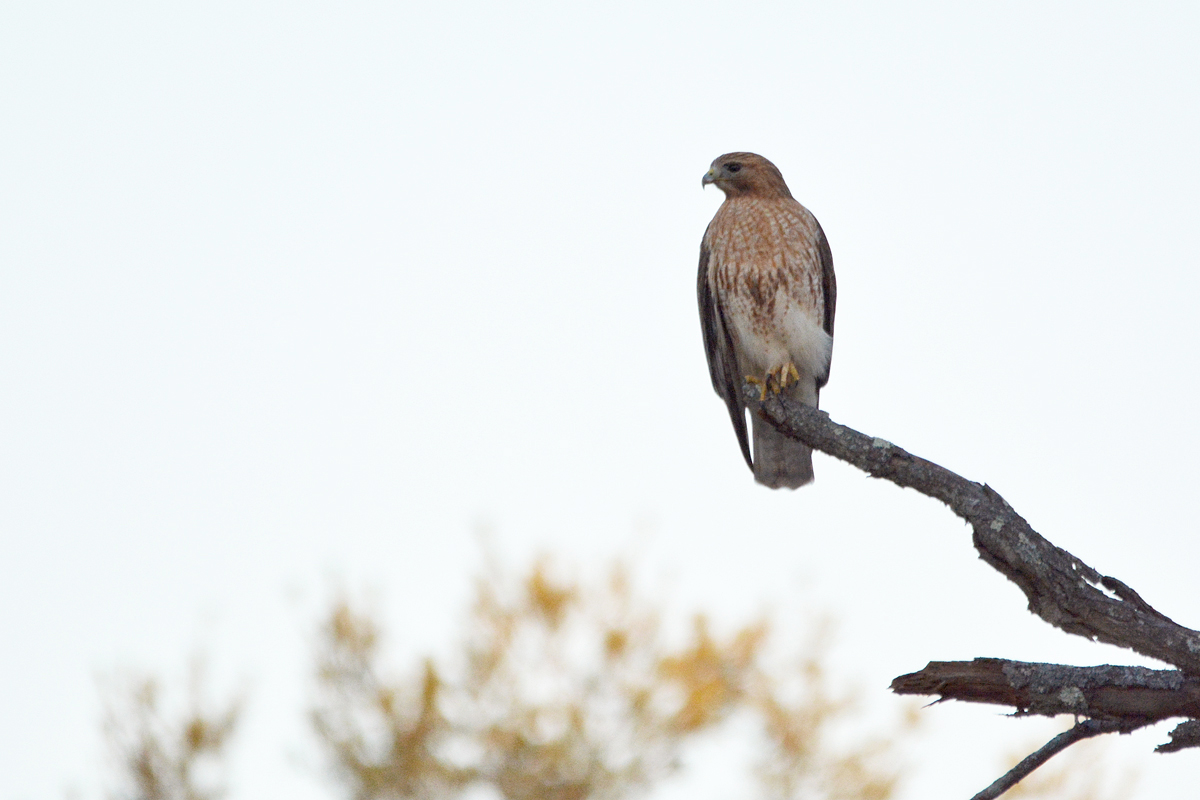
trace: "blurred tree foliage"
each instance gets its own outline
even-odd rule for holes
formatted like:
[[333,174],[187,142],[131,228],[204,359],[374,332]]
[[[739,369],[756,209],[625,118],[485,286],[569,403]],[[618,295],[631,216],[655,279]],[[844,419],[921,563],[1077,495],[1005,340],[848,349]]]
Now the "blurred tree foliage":
[[236,726],[240,711],[240,702],[236,700],[219,709],[208,709],[202,695],[202,669],[194,662],[191,672],[191,694],[189,707],[182,715],[164,712],[161,685],[156,679],[146,677],[111,679],[105,689],[104,733],[116,764],[121,786],[112,796],[116,800],[215,800],[225,794],[218,780],[226,748]]
[[[451,800],[465,795],[513,800],[604,800],[645,795],[683,766],[685,749],[736,716],[756,723],[754,780],[743,794],[778,800],[883,800],[895,796],[900,772],[897,750],[915,723],[911,713],[885,738],[867,739],[852,697],[835,691],[826,669],[828,624],[814,624],[795,657],[783,667],[768,654],[769,627],[761,620],[720,636],[702,614],[681,637],[667,635],[658,610],[636,599],[624,571],[614,568],[598,587],[554,578],[543,562],[515,578],[493,571],[480,579],[466,629],[447,665],[427,660],[398,680],[382,662],[383,639],[377,620],[343,600],[335,603],[321,626],[316,652],[317,693],[310,717],[344,796],[358,800]],[[109,682],[104,730],[122,783],[113,800],[215,800],[224,794],[217,779],[242,707],[236,700],[217,708],[202,702],[200,670],[193,667],[190,705],[180,714],[163,709],[161,683],[148,677]],[[1005,796],[1027,800],[1113,800],[1130,795],[1132,775],[1111,779],[1102,754],[1104,743],[1088,742],[1053,760]]]
[[706,618],[698,615],[687,638],[677,646],[669,645],[656,611],[636,602],[624,571],[615,568],[601,586],[592,588],[552,578],[543,562],[516,581],[495,574],[481,579],[458,663],[449,668],[428,661],[407,680],[386,680],[380,662],[381,632],[375,619],[343,602],[336,603],[323,627],[318,650],[318,699],[311,718],[339,776],[355,800],[454,798],[480,784],[507,800],[596,800],[642,794],[679,767],[684,745],[736,713],[750,713],[761,723],[762,749],[757,771],[762,797],[882,800],[892,796],[899,778],[892,740],[833,742],[839,726],[854,716],[850,700],[834,695],[822,664],[821,634],[792,669],[772,670],[766,666],[767,625],[758,621],[722,637],[714,635]]

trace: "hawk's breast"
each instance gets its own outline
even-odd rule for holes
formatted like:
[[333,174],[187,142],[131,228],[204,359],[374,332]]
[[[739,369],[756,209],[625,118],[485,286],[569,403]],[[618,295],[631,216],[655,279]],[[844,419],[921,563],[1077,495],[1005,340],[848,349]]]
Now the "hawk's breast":
[[761,369],[770,369],[792,359],[800,367],[811,365],[816,375],[825,372],[821,362],[827,363],[831,340],[821,327],[824,305],[819,247],[819,228],[813,215],[793,199],[731,198],[724,203],[713,220],[706,237],[710,253],[708,280],[737,340],[743,355]]

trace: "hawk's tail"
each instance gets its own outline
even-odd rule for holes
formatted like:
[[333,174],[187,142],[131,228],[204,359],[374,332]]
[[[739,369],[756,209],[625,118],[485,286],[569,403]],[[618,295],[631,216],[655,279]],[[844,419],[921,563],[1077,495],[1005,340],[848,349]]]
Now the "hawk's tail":
[[804,444],[781,433],[770,423],[752,414],[753,466],[755,480],[771,488],[797,488],[811,482],[814,478],[811,448]]

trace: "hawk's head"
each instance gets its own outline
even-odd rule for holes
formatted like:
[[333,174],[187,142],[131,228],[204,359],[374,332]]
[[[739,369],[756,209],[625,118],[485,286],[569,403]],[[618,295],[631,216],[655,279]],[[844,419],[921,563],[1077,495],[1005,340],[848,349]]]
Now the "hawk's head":
[[772,197],[792,197],[779,169],[767,159],[757,154],[745,152],[733,152],[721,156],[712,162],[709,171],[702,177],[702,186],[715,183],[728,197],[747,196]]

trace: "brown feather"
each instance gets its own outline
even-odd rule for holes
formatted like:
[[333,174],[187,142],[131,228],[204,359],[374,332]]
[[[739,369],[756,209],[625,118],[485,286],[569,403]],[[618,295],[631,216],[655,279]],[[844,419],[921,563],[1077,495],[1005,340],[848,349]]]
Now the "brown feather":
[[768,160],[753,153],[735,152],[716,158],[703,182],[716,184],[726,196],[703,237],[697,289],[706,349],[715,392],[726,402],[744,455],[759,482],[774,487],[796,487],[811,480],[811,451],[754,420],[751,457],[740,390],[747,375],[763,379],[769,371],[794,363],[801,380],[787,391],[806,404],[817,405],[820,389],[828,379],[836,298],[836,285],[830,248],[821,227],[812,214],[793,198],[779,170]]

